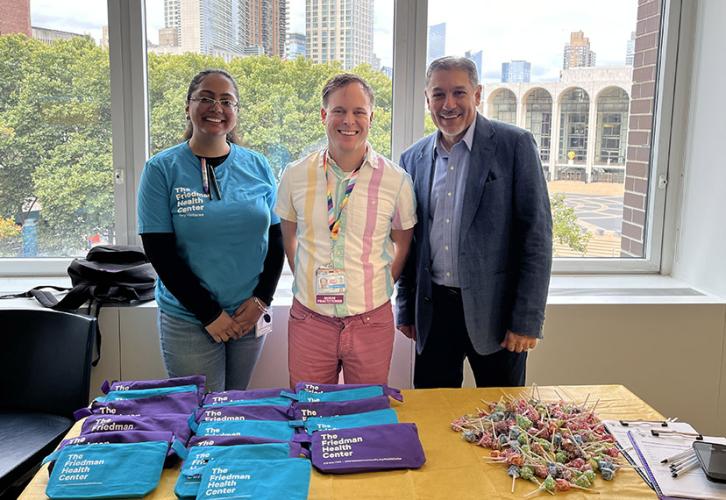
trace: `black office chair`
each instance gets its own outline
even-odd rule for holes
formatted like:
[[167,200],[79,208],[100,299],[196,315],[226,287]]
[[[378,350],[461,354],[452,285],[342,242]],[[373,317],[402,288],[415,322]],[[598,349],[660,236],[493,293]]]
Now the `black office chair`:
[[0,497],[6,496],[33,476],[43,458],[53,450],[74,423],[73,412],[88,404],[93,341],[97,326],[95,318],[48,310],[0,310]]

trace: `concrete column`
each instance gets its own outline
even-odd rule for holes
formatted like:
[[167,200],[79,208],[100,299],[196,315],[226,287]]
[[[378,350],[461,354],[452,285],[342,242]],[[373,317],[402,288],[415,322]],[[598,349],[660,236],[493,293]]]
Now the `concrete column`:
[[517,126],[524,128],[527,122],[526,118],[524,114],[524,99],[522,99],[522,95],[520,91],[519,93],[514,93],[514,96],[517,100]]
[[589,110],[588,126],[587,141],[586,162],[585,168],[586,172],[586,182],[590,183],[592,179],[592,168],[594,164],[596,145],[597,123],[597,104],[592,94],[590,97]]
[[557,167],[559,153],[560,131],[560,110],[559,95],[553,95],[551,142],[550,154],[549,171],[550,169],[549,180],[552,181],[557,180]]

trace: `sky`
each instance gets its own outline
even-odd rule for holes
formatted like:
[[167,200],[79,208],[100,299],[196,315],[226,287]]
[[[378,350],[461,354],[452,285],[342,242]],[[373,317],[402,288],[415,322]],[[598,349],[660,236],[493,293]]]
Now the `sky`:
[[[466,50],[483,50],[484,82],[499,81],[502,62],[523,59],[532,63],[532,81],[556,80],[561,68],[564,45],[569,41],[570,32],[582,30],[590,40],[591,48],[597,55],[597,66],[615,66],[624,64],[626,44],[635,28],[638,0],[428,0],[428,25],[446,22],[446,53],[450,55],[463,55]],[[100,39],[101,26],[107,24],[106,0],[31,0],[31,24],[38,26],[89,34]],[[394,0],[374,0],[374,52],[384,66],[392,66],[393,44],[393,14]],[[158,29],[164,26],[163,0],[147,0],[146,7],[148,39],[155,43],[158,39]],[[305,33],[305,0],[289,0],[289,32]]]

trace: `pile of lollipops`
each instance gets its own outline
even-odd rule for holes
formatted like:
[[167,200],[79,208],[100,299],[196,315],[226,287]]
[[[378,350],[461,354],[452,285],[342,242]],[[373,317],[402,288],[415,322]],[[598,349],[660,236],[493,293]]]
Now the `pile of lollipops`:
[[518,478],[537,483],[537,488],[524,496],[533,495],[544,490],[552,494],[574,488],[594,492],[593,487],[597,472],[604,480],[612,480],[617,470],[623,466],[619,459],[620,453],[613,438],[595,414],[596,403],[588,410],[586,401],[580,405],[568,402],[559,397],[559,401],[547,402],[535,397],[535,386],[530,398],[503,397],[497,402],[482,401],[485,406],[473,414],[465,415],[453,421],[451,427],[467,441],[492,450],[488,458],[490,462],[508,465],[508,473],[512,478],[512,493]]

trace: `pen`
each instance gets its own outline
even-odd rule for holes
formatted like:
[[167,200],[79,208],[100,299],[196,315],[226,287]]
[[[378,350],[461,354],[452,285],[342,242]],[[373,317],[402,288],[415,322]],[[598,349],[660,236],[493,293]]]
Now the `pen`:
[[203,192],[208,195],[210,194],[209,189],[209,185],[208,172],[207,167],[206,158],[201,158],[201,168],[202,178]]
[[670,466],[671,469],[677,469],[696,459],[695,455],[691,455],[685,458],[684,458],[672,463]]
[[697,459],[695,461],[689,462],[684,466],[674,471],[672,471],[672,477],[676,478],[685,473],[699,466],[699,463]]
[[[217,199],[220,200],[222,199],[220,190],[219,185],[217,181],[214,167],[209,166],[209,178],[211,179],[210,186],[210,191],[213,189],[216,193]],[[210,196],[211,198],[211,191]]]
[[669,466],[671,470],[675,470],[680,468],[686,465],[692,461],[696,459],[695,454],[694,456],[688,457],[677,462],[676,462]]
[[694,453],[692,448],[690,448],[686,450],[672,456],[667,457],[662,460],[661,459],[661,463],[665,463],[674,462],[680,459],[690,455]]

